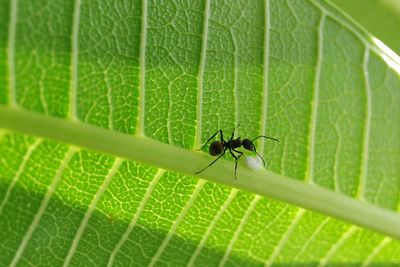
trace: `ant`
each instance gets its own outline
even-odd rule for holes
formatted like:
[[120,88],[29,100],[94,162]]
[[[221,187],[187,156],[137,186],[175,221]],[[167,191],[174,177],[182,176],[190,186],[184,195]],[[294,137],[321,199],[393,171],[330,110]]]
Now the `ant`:
[[[209,148],[209,154],[213,156],[220,155],[207,166],[194,174],[198,174],[202,172],[215,163],[219,159],[224,156],[227,150],[228,150],[231,155],[235,158],[235,178],[237,181],[237,165],[239,159],[244,153],[235,149],[242,147],[247,150],[254,151],[262,160],[265,167],[266,165],[264,158],[256,151],[256,148],[253,143],[256,140],[262,137],[263,138],[270,139],[276,141],[280,140],[267,136],[261,135],[251,140],[249,139],[245,139],[241,140],[240,137],[234,139],[234,129],[231,136],[229,140],[225,141],[223,137],[223,133],[220,128],[215,134],[213,134],[199,150],[203,150],[206,145],[219,133],[220,135],[220,140],[215,140],[217,141],[212,142]],[[235,151],[239,156],[234,154]]]

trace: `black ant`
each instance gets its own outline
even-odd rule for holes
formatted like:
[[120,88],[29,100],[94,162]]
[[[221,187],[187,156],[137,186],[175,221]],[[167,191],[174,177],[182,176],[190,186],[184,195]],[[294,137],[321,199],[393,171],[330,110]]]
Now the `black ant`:
[[[212,142],[209,148],[209,154],[213,156],[220,155],[216,159],[207,166],[194,174],[198,174],[202,172],[215,163],[219,159],[224,156],[227,150],[229,150],[229,152],[235,159],[235,178],[237,181],[237,165],[239,159],[244,153],[235,149],[242,147],[247,150],[254,151],[262,160],[265,167],[266,165],[264,158],[256,151],[256,148],[253,143],[256,140],[262,137],[263,138],[270,139],[276,141],[280,140],[267,136],[261,135],[251,140],[249,139],[245,139],[241,140],[240,137],[234,139],[234,130],[229,140],[225,141],[223,137],[223,133],[220,128],[215,134],[213,134],[199,150],[203,150],[206,145],[219,133],[220,135],[220,140],[215,140],[217,141]],[[239,156],[236,155],[232,152],[235,152],[239,154]]]

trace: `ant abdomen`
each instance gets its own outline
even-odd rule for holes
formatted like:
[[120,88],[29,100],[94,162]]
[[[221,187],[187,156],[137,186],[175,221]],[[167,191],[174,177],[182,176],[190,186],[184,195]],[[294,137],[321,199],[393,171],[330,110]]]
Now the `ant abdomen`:
[[221,141],[215,141],[212,143],[211,144],[209,148],[209,154],[213,156],[219,155],[223,152],[223,148],[224,149],[222,144]]

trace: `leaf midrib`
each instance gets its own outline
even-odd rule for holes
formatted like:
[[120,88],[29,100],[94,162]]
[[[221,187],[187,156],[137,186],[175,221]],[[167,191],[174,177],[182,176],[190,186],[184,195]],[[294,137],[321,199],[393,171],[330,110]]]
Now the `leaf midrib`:
[[[209,162],[211,156],[189,150],[180,148],[153,140],[143,136],[136,135],[132,136],[86,124],[81,122],[47,116],[33,112],[4,106],[0,106],[0,127],[16,132],[42,137],[75,146],[94,150],[126,159],[156,166],[169,170],[193,176],[195,171]],[[348,221],[360,226],[400,239],[400,215],[395,212],[373,205],[321,187],[317,185],[303,182],[283,176],[268,170],[254,171],[242,166],[240,170],[240,178],[236,181],[232,176],[233,162],[226,160],[221,160],[217,165],[196,176],[215,182],[245,190],[264,196],[273,198]]]

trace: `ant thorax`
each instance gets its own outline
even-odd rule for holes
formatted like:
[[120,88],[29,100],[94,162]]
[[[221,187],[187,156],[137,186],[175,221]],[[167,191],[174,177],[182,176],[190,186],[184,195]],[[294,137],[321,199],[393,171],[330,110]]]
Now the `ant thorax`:
[[229,140],[227,146],[233,149],[236,148],[238,148],[242,146],[242,141],[240,140],[240,136],[239,138],[231,140]]

